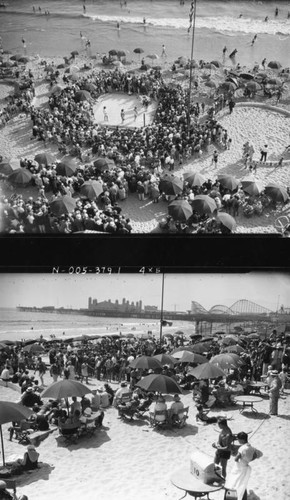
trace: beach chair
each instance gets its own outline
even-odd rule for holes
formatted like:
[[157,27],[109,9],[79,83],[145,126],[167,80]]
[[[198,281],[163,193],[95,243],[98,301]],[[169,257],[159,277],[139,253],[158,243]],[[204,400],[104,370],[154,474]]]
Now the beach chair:
[[12,494],[13,500],[18,500],[18,498],[16,494],[16,481],[11,479],[7,479],[5,478],[6,487],[8,490],[12,490]]
[[165,427],[169,424],[168,419],[168,414],[167,410],[157,410],[154,412],[149,412],[149,422],[151,427],[160,428]]
[[186,423],[188,416],[189,407],[185,407],[185,408],[179,410],[177,414],[173,416],[173,418],[172,425],[177,427],[180,428],[184,427]]
[[[31,422],[25,421],[21,421],[19,425],[15,425],[11,427],[8,429],[9,431],[13,429],[13,434],[15,435],[15,439],[21,444],[27,444],[29,441],[28,437],[30,433],[33,433],[33,429],[31,427]],[[14,436],[11,436],[11,440],[12,438]]]

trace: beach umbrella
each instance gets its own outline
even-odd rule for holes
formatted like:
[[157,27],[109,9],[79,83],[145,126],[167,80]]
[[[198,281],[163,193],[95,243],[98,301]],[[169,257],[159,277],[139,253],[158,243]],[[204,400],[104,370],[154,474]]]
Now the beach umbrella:
[[156,54],[150,54],[146,56],[148,58],[152,60],[155,60],[159,58],[160,57]]
[[51,94],[54,95],[60,95],[63,90],[63,88],[59,85],[54,85],[51,90]]
[[217,67],[217,68],[221,68],[222,67],[222,63],[216,60],[213,60],[212,62],[211,60],[211,64]]
[[259,340],[260,338],[258,334],[256,333],[252,333],[248,335],[247,338],[250,339],[255,340]]
[[29,418],[34,412],[27,407],[20,404],[6,401],[0,401],[0,432],[1,440],[2,454],[3,466],[5,466],[4,444],[3,439],[2,429],[2,425],[7,423],[16,422]]
[[211,74],[211,71],[216,71],[217,69],[216,65],[215,65],[211,63],[207,63],[203,66],[205,69],[209,69],[210,71]]
[[91,101],[92,99],[91,95],[88,91],[84,90],[80,90],[76,92],[74,96],[74,100],[77,102],[86,101]]
[[22,168],[21,167],[17,169],[14,172],[9,175],[8,180],[13,184],[20,186],[25,186],[31,183],[32,178],[32,174],[31,173],[28,169]]
[[[163,365],[174,366],[177,362],[177,360],[172,356],[168,354],[163,353],[153,356],[154,360],[155,359]],[[171,336],[171,334],[166,334],[163,336]]]
[[56,170],[59,175],[67,176],[71,176],[75,174],[76,170],[78,167],[76,160],[72,157],[68,155],[67,155],[62,158],[62,160],[56,165]]
[[65,64],[63,63],[57,65],[57,69],[61,69],[65,68]]
[[280,62],[278,61],[277,61],[273,60],[275,61],[271,61],[268,63],[268,67],[272,69],[280,69],[282,66]]
[[199,353],[197,354],[202,354],[207,351],[208,347],[210,346],[211,342],[198,342],[192,346],[192,352]]
[[269,78],[269,75],[265,72],[259,72],[256,76],[257,79],[265,80]]
[[187,200],[176,200],[172,202],[171,202],[168,207],[168,214],[172,216],[174,220],[183,221],[185,221],[189,219],[192,214],[192,208],[190,204],[189,204]]
[[12,55],[10,58],[10,60],[15,61],[19,61],[19,58],[20,60],[23,56],[20,54],[14,54],[16,55]]
[[7,158],[3,158],[1,163],[0,164],[0,173],[1,173],[8,176],[12,173],[20,168],[20,162],[18,159],[14,159],[8,160]]
[[202,186],[206,181],[205,177],[202,174],[191,171],[183,173],[184,181],[188,182],[190,186]]
[[248,89],[252,92],[257,92],[261,87],[259,83],[254,81],[251,81],[246,84],[247,89]]
[[39,165],[44,165],[45,167],[54,163],[55,159],[53,155],[48,152],[42,152],[44,153],[40,153],[35,156],[34,159]]
[[3,340],[1,340],[2,344],[5,344],[9,346],[13,345],[17,345],[15,344],[19,343],[19,341]]
[[144,50],[143,49],[138,47],[139,48],[136,48],[132,51],[135,53],[140,55],[140,54],[144,53]]
[[243,191],[253,196],[259,196],[264,189],[264,188],[261,182],[254,180],[256,179],[252,179],[248,178],[250,179],[244,179],[241,183]]
[[69,397],[77,396],[75,397],[81,397],[92,392],[92,391],[83,384],[77,381],[69,379],[65,379],[53,383],[49,386],[41,393],[41,397],[44,398],[62,399],[62,398],[66,399]]
[[110,170],[116,167],[114,160],[107,157],[101,157],[103,158],[98,158],[98,159],[94,161],[94,167],[98,170],[102,171],[109,170]]
[[223,345],[225,346],[236,345],[238,341],[233,338],[229,336],[224,337],[222,340],[218,341]]
[[222,175],[219,175],[218,178],[219,183],[225,188],[231,191],[233,191],[237,189],[240,183],[236,178],[231,175],[227,175],[226,174]]
[[226,376],[226,374],[223,370],[213,363],[208,362],[206,363],[200,364],[200,365],[194,368],[190,369],[187,373],[194,376],[196,378],[200,380],[203,379],[213,379]]
[[213,213],[217,208],[216,201],[215,203],[214,199],[207,195],[197,195],[191,203],[193,210],[200,214],[206,214]]
[[273,201],[286,203],[288,201],[289,197],[289,196],[286,189],[281,187],[276,184],[273,183],[266,186],[265,190],[265,194],[270,197]]
[[118,50],[117,53],[117,55],[119,58],[124,57],[126,56],[126,52],[123,50]]
[[174,354],[178,352],[186,350],[186,351],[193,352],[193,347],[195,346],[191,345],[185,345],[187,346],[182,346],[175,349],[171,352],[172,357],[173,355]]
[[187,64],[188,62],[188,58],[187,58],[184,56],[180,56],[175,62],[175,63],[180,65],[182,66]]
[[244,79],[245,80],[252,80],[254,79],[254,75],[253,75],[249,73],[241,73],[240,72],[239,77]]
[[108,52],[110,56],[117,56],[117,53],[118,51],[114,49],[110,49],[112,50],[108,50],[110,51]]
[[79,53],[77,50],[73,50],[71,53],[72,56],[74,57],[80,54]]
[[37,344],[31,344],[27,345],[22,349],[26,352],[33,354],[41,353],[45,352],[44,348],[41,345]]
[[136,384],[136,386],[141,388],[149,392],[158,392],[163,394],[178,393],[182,393],[181,389],[174,379],[165,375],[159,374],[161,375],[152,374],[154,375],[149,375],[145,377]]
[[231,231],[234,231],[236,227],[236,222],[234,218],[229,214],[225,212],[219,212],[217,216],[217,218],[221,223],[224,226]]
[[238,355],[233,353],[223,353],[215,356],[210,359],[210,363],[213,364],[217,365],[219,368],[224,369],[228,369],[232,367],[237,367],[241,362],[241,361]]
[[193,363],[200,364],[205,363],[208,361],[206,357],[202,356],[199,354],[187,351],[188,350],[185,350],[174,353],[172,356],[178,360],[178,362],[183,363]]
[[211,80],[209,80],[205,82],[205,86],[211,88],[216,88],[216,83]]
[[219,87],[219,90],[223,92],[223,91],[228,92],[234,92],[236,89],[236,85],[231,81],[225,81],[227,82],[223,82]]
[[139,369],[159,369],[163,366],[162,365],[158,360],[152,357],[148,356],[140,356],[135,359],[131,362],[129,366],[132,368]]
[[103,191],[103,187],[102,183],[95,180],[88,180],[90,181],[85,181],[82,185],[80,191],[81,195],[82,195],[91,200],[98,198]]
[[123,67],[123,65],[121,61],[113,61],[112,63],[114,66],[119,68]]
[[76,200],[68,195],[65,195],[51,202],[49,206],[51,211],[54,215],[58,216],[71,213],[73,212],[76,206]]
[[225,350],[230,353],[235,353],[239,355],[243,352],[244,352],[244,349],[239,345],[230,345],[226,347]]
[[160,191],[163,192],[168,195],[175,195],[181,193],[183,190],[183,182],[179,177],[175,176],[172,174],[165,174],[161,179],[159,186]]

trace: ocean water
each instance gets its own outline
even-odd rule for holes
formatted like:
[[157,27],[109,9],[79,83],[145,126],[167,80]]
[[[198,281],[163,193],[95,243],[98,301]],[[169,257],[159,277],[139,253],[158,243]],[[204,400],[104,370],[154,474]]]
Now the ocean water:
[[[11,340],[32,339],[39,338],[41,334],[45,338],[49,339],[51,334],[57,337],[72,337],[84,335],[123,333],[133,333],[137,335],[145,334],[149,331],[152,331],[153,335],[158,337],[160,325],[159,321],[151,320],[145,320],[142,318],[126,318],[94,317],[75,314],[68,314],[33,312],[23,312],[13,308],[0,310],[0,340]],[[173,333],[181,329],[185,333],[194,333],[195,329],[195,325],[190,322],[174,321],[172,326],[163,328],[163,333]]]
[[[23,52],[22,36],[26,41],[28,55],[38,55],[42,57],[67,55],[73,50],[78,50],[80,54],[86,54],[84,44],[80,37],[80,32],[91,41],[91,51],[93,55],[106,53],[113,48],[126,50],[128,59],[138,59],[133,50],[137,47],[143,48],[144,56],[154,53],[160,56],[163,44],[165,44],[168,60],[173,60],[181,55],[190,57],[191,45],[191,36],[188,32],[190,0],[181,5],[179,0],[128,0],[126,5],[118,0],[74,0],[40,0],[36,2],[29,0],[5,0],[8,6],[0,9],[0,29],[4,49]],[[208,60],[221,58],[223,45],[227,45],[229,54],[235,47],[238,51],[236,61],[245,64],[260,62],[265,56],[268,60],[277,59],[284,65],[289,65],[290,33],[290,20],[287,16],[290,6],[290,1],[271,2],[271,1],[197,0],[194,58]],[[256,33],[258,37],[256,43],[251,47],[251,40]],[[277,6],[279,10],[278,16],[273,15]],[[267,15],[269,18],[268,22],[263,21]],[[117,30],[117,21],[121,28]],[[37,11],[33,13],[33,5]],[[146,17],[146,25],[142,23]],[[44,14],[48,10],[49,16]],[[231,64],[229,59],[226,64]]]

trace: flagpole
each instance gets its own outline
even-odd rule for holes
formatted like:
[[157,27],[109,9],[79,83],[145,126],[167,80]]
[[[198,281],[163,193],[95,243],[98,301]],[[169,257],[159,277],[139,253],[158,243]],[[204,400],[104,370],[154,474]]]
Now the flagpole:
[[192,30],[192,42],[191,47],[190,66],[189,87],[188,108],[188,135],[189,133],[190,121],[190,117],[191,97],[191,93],[193,74],[193,69],[192,65],[193,61],[194,43],[195,33],[196,11],[196,0],[194,0],[193,6],[194,10],[193,15],[193,23],[191,28]]
[[160,345],[161,347],[162,340],[162,336],[163,318],[163,311],[164,293],[164,274],[163,272],[162,279],[162,288],[161,303],[161,307],[160,324]]

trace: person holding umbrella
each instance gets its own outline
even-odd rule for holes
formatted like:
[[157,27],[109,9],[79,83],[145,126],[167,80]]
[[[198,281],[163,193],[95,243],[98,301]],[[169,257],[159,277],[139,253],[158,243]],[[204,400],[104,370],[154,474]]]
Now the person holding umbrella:
[[222,475],[225,480],[226,474],[227,463],[230,458],[231,454],[231,445],[233,441],[233,435],[231,430],[228,426],[226,418],[220,418],[218,421],[218,425],[221,430],[217,443],[213,443],[212,445],[216,450],[214,461],[215,464],[220,464],[222,468]]

